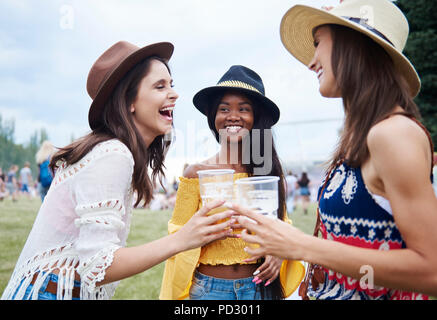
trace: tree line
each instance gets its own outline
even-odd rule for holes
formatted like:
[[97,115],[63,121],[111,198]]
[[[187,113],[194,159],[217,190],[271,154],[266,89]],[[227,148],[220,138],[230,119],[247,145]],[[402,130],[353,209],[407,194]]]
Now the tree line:
[[405,50],[405,54],[411,61],[416,68],[422,83],[421,90],[415,101],[419,108],[422,116],[422,122],[430,132],[433,142],[435,151],[437,151],[437,1],[433,0],[418,0],[414,1],[404,0],[398,0],[394,3],[404,12],[409,22],[410,32]]

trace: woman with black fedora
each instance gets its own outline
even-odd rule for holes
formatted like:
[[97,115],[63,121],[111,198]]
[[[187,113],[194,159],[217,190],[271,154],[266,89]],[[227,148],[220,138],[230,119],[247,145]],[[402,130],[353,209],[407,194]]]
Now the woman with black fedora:
[[[272,141],[270,130],[279,119],[280,112],[276,104],[265,96],[264,85],[259,75],[249,68],[237,64],[230,68],[214,86],[200,90],[193,98],[194,106],[207,117],[208,124],[220,146],[220,151],[210,158],[202,162],[188,166],[180,179],[174,211],[169,224],[169,234],[177,233],[201,206],[197,171],[208,169],[234,169],[234,180],[255,175],[272,175],[280,177],[279,206],[278,217],[287,221],[285,202],[285,190],[284,177],[273,141],[269,150],[263,146],[265,135]],[[187,297],[191,299],[212,300],[280,299],[290,295],[298,286],[303,277],[304,269],[300,262],[280,259],[270,256],[265,256],[255,261],[245,261],[249,257],[244,250],[245,243],[234,236],[215,241],[203,247],[181,253],[167,260],[161,290],[160,299],[183,299]],[[263,150],[264,163],[256,163],[251,151],[254,147]],[[236,150],[239,157],[231,157]],[[256,138],[255,131],[261,134]],[[238,229],[238,225],[232,226]]]
[[320,94],[325,97],[342,97],[345,119],[339,143],[331,159],[325,179],[318,193],[319,204],[317,222],[313,237],[279,221],[272,222],[236,205],[235,210],[255,220],[257,224],[239,218],[241,224],[256,235],[243,231],[242,238],[249,243],[259,243],[259,248],[247,250],[255,258],[268,254],[290,259],[301,259],[311,264],[299,292],[302,297],[308,300],[308,295],[316,299],[382,299],[427,299],[429,295],[437,296],[437,235],[437,200],[432,189],[432,162],[433,146],[429,133],[419,121],[419,111],[413,100],[420,90],[420,80],[412,64],[402,52],[408,37],[408,22],[396,5],[388,0],[345,0],[329,11],[302,5],[293,6],[283,17],[280,29],[282,42],[290,53],[318,75]]
[[[90,70],[86,89],[93,100],[89,112],[89,124],[92,130],[89,134],[61,149],[51,159],[51,167],[56,173],[8,284],[1,299],[111,299],[119,280],[141,272],[163,261],[176,253],[201,246],[230,234],[229,227],[233,220],[216,224],[219,220],[230,217],[228,211],[207,217],[210,209],[220,206],[222,202],[212,203],[198,211],[179,232],[136,247],[125,248],[131,219],[132,207],[151,200],[155,179],[163,176],[163,163],[170,140],[165,137],[172,131],[173,110],[178,96],[172,85],[172,79],[167,63],[173,52],[173,44],[164,42],[152,44],[141,48],[122,40],[113,45],[100,56]],[[153,171],[149,178],[148,166]]]

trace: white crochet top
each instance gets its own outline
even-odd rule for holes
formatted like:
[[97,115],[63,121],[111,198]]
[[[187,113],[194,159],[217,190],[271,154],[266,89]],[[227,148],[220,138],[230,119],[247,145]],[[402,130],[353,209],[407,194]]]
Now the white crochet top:
[[96,145],[89,153],[78,162],[68,167],[64,162],[59,166],[49,191],[42,205],[7,286],[1,299],[17,299],[22,299],[33,277],[37,272],[37,277],[31,293],[31,299],[37,299],[39,290],[48,274],[55,269],[59,269],[57,295],[57,299],[71,299],[74,280],[76,271],[80,275],[81,281],[80,299],[110,299],[113,295],[118,282],[108,284],[96,287],[96,283],[104,279],[106,270],[112,263],[114,252],[125,245],[130,226],[130,221],[133,204],[133,193],[131,185],[134,162],[132,155],[128,148],[118,140],[113,139]]

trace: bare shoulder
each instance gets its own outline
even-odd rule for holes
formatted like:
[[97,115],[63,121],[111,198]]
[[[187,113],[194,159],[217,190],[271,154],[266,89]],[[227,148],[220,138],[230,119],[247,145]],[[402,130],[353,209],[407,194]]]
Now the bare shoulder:
[[217,162],[217,157],[216,155],[212,157],[201,162],[190,165],[185,169],[184,174],[183,174],[185,178],[198,178],[197,172],[201,170],[203,170],[220,169],[221,167]]
[[370,130],[367,137],[367,143],[370,152],[375,151],[388,151],[393,147],[397,149],[402,148],[406,151],[413,146],[420,146],[429,149],[429,143],[424,130],[415,122],[409,118],[401,115],[395,115],[376,124]]
[[196,164],[192,164],[187,167],[184,172],[183,175],[185,178],[198,178],[198,176],[197,172],[201,170],[204,170],[211,169],[209,166],[203,163],[194,163]]
[[199,164],[195,163],[197,164],[192,164],[187,166],[184,171],[183,174],[184,177],[187,178],[197,178],[197,171],[202,170],[200,169],[199,168],[200,164]]
[[[404,177],[409,179],[421,172],[423,177],[427,177],[429,173],[430,159],[430,145],[425,131],[414,121],[404,116],[397,115],[384,120],[372,127],[367,136],[367,144],[372,165],[379,174],[381,178],[398,179]],[[402,175],[398,174],[402,171]]]

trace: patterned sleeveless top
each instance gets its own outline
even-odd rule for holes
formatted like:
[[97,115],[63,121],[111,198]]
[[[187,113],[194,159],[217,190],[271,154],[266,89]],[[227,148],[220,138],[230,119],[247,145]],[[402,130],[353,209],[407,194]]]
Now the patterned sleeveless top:
[[[341,161],[327,178],[326,188],[319,188],[319,206],[320,230],[323,238],[359,247],[380,250],[389,250],[405,248],[406,245],[398,229],[391,213],[391,209],[388,201],[381,197],[372,195],[366,187],[361,172],[361,167],[353,168]],[[311,279],[315,284],[308,285],[308,295],[317,299],[358,300],[380,299],[385,300],[414,300],[429,299],[426,295],[381,287],[372,284],[368,281],[354,279],[323,267],[324,274],[319,281]],[[364,279],[366,274],[370,275],[371,266],[363,266],[361,271]],[[434,179],[431,172],[431,181]]]

